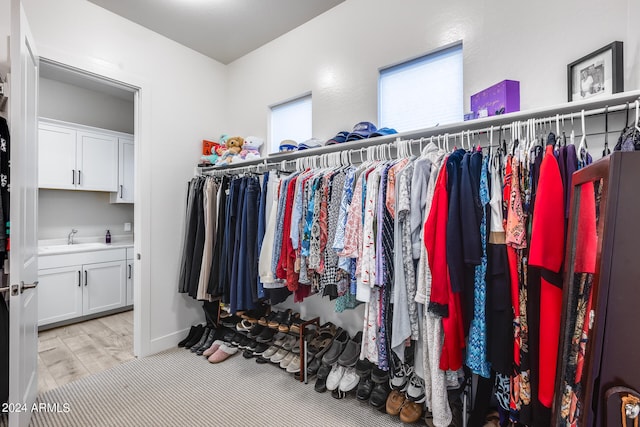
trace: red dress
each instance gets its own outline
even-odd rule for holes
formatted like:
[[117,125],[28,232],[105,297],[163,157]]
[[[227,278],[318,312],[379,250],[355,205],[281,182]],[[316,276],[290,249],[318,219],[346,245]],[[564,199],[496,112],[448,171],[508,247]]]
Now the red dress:
[[[447,180],[446,167],[442,166],[437,179],[431,209],[424,226],[424,240],[427,251],[429,267],[432,275],[432,285],[430,297],[430,310],[442,316],[444,338],[442,352],[440,358],[440,370],[456,370],[462,368],[462,356],[465,345],[462,318],[462,311],[459,294],[452,292],[446,256],[447,227],[448,211]],[[443,164],[447,164],[445,159]]]
[[[564,234],[565,221],[564,208],[564,194],[563,185],[558,163],[553,153],[553,146],[548,145],[541,166],[538,188],[533,217],[529,264],[559,274],[562,267],[565,247]],[[538,397],[540,402],[550,408],[553,400],[557,353],[559,341],[562,295],[562,289],[545,280],[543,271],[540,293],[540,329],[539,384]]]

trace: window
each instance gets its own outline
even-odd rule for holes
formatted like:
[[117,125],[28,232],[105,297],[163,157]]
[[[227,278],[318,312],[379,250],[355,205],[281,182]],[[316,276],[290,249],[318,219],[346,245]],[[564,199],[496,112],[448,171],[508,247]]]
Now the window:
[[456,122],[463,120],[463,68],[462,43],[431,54],[380,70],[379,85],[379,127],[393,127],[399,132],[408,131]]
[[284,140],[293,140],[300,143],[309,139],[312,137],[312,99],[310,94],[284,103],[279,104],[271,107],[270,138],[270,142],[269,153],[279,152],[279,148],[280,142]]

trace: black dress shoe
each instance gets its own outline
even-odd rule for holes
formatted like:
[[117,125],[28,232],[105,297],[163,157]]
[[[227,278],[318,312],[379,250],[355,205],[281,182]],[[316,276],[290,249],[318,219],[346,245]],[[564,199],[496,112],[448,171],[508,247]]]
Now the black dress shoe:
[[337,361],[344,350],[349,340],[349,335],[346,330],[342,330],[335,338],[331,346],[327,352],[323,355],[322,359],[322,363],[326,365],[331,365]]
[[362,331],[359,331],[347,344],[344,350],[340,356],[338,360],[339,364],[345,367],[353,367],[358,360],[360,354],[362,339]]
[[192,325],[188,334],[183,340],[178,343],[178,347],[184,347],[186,343],[192,339],[195,333],[198,328],[202,328],[202,325],[194,325],[193,327]]
[[253,357],[253,351],[247,349],[243,351],[242,355],[245,359],[249,359]]
[[378,368],[374,368],[371,374],[371,378],[374,384],[374,386],[371,392],[369,400],[370,405],[378,409],[382,408],[386,405],[386,401],[391,391],[389,384],[389,376],[387,372],[382,370]]
[[196,354],[200,356],[204,353],[203,352],[209,348],[217,338],[216,337],[216,332],[218,332],[214,329],[211,329],[209,334],[205,342],[201,347],[197,349]]
[[185,343],[184,348],[189,349],[200,341],[205,331],[205,327],[199,324],[191,339]]
[[356,368],[356,373],[360,378],[357,388],[356,393],[356,398],[361,401],[369,400],[374,384],[371,379],[371,375],[372,365],[367,359],[363,359],[358,361],[355,366]]
[[317,373],[317,377],[316,382],[314,386],[315,391],[321,393],[325,392],[327,389],[326,385],[326,381],[328,376],[331,371],[331,366],[327,365],[322,365],[319,369]]
[[232,330],[226,330],[222,338],[223,341],[230,343],[236,334],[236,332]]
[[312,376],[316,374],[321,365],[321,361],[319,357],[315,357],[307,363],[307,374],[308,376]]
[[210,334],[212,329],[211,328],[207,326],[205,328],[200,340],[195,344],[190,347],[191,352],[195,353],[203,346],[207,340]]

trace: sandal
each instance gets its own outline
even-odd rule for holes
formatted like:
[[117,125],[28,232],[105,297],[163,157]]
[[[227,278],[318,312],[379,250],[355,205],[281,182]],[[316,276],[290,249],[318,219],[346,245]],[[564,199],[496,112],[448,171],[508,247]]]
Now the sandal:
[[287,309],[287,310],[279,312],[267,323],[270,328],[277,329],[281,323],[285,322],[290,316],[292,311],[291,309]]
[[[288,315],[286,320],[285,320],[279,324],[278,329],[281,332],[285,332],[285,333],[290,331],[295,333],[299,333],[299,324],[303,322],[300,319],[300,314],[296,312],[293,312]],[[296,319],[298,322],[298,326],[294,332],[293,326]]]

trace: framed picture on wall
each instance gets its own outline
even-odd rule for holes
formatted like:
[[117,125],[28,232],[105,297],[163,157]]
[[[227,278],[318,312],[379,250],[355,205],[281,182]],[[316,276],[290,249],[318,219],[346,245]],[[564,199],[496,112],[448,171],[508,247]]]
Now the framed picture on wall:
[[567,66],[568,86],[568,101],[574,101],[609,95],[624,91],[623,66],[623,42],[616,41],[595,51],[572,63]]

